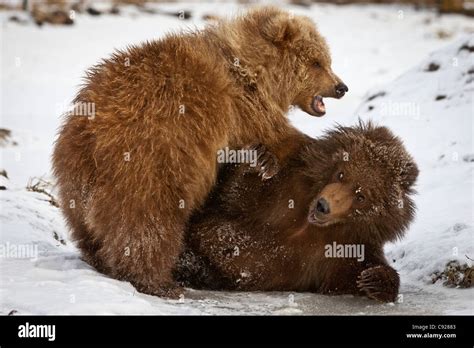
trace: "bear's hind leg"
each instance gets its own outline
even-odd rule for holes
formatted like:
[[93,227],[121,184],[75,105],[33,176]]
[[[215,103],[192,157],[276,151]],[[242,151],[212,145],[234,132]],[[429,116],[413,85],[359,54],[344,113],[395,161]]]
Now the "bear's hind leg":
[[189,215],[190,208],[180,208],[178,196],[187,197],[174,186],[159,185],[159,180],[149,187],[145,185],[128,185],[117,180],[104,182],[104,186],[96,187],[86,214],[85,219],[88,229],[94,234],[89,241],[93,241],[98,248],[92,254],[94,262],[100,262],[105,273],[114,278],[131,282],[138,291],[153,295],[176,298],[181,293],[181,289],[175,283],[172,276],[172,271],[181,252],[183,243],[184,227]]
[[182,289],[173,281],[172,271],[182,248],[183,225],[173,224],[163,225],[156,216],[143,217],[140,222],[134,219],[124,219],[118,231],[107,231],[103,235],[100,248],[96,253],[95,257],[101,260],[105,266],[106,273],[117,279],[129,281],[140,292],[163,297],[176,298],[182,293]]

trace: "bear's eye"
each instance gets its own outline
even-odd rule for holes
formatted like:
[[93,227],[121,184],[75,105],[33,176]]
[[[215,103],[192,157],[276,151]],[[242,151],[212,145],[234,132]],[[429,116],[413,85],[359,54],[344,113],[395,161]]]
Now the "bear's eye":
[[361,194],[358,194],[356,197],[357,201],[360,203],[361,203],[365,201],[365,196]]
[[337,174],[337,179],[340,181],[342,181],[343,177],[344,179],[344,174],[342,171]]
[[319,62],[314,62],[313,65],[315,68],[320,68],[321,66]]

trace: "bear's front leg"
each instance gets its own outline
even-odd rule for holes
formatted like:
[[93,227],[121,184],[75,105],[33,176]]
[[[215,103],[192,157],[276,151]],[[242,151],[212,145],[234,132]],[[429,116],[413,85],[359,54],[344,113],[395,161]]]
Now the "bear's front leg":
[[380,265],[372,267],[366,269],[361,272],[356,283],[358,288],[368,297],[383,302],[394,302],[396,299],[398,294],[400,281],[398,273],[392,268],[386,265]]
[[284,134],[279,136],[277,141],[263,144],[262,142],[249,147],[249,149],[256,151],[256,164],[255,169],[264,180],[272,178],[285,165],[287,160],[300,150],[302,146],[304,146],[315,140],[302,133],[293,127],[280,127],[285,129]]

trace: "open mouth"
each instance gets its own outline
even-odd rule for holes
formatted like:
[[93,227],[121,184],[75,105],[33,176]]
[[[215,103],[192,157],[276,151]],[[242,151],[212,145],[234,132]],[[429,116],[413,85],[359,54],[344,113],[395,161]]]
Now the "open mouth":
[[326,110],[325,105],[323,101],[323,97],[321,95],[318,95],[314,96],[312,101],[311,106],[313,110],[316,114],[318,116],[323,116],[326,112]]

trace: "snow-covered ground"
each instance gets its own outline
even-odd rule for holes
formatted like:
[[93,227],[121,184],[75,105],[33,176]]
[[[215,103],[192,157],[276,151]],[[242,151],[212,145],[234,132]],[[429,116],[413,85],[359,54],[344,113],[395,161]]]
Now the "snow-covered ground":
[[9,180],[0,175],[0,217],[0,313],[37,314],[355,314],[474,314],[474,290],[445,287],[442,279],[432,285],[432,274],[443,271],[448,262],[455,261],[471,267],[474,256],[473,182],[474,150],[473,146],[474,88],[474,20],[456,15],[437,17],[435,13],[396,6],[347,6],[315,5],[308,9],[286,6],[290,10],[312,16],[332,48],[334,71],[349,85],[350,91],[342,100],[325,100],[328,112],[324,118],[313,118],[297,110],[290,114],[295,126],[315,137],[336,122],[351,125],[359,118],[371,119],[388,126],[403,139],[420,167],[417,201],[418,217],[403,240],[386,246],[387,257],[400,273],[402,282],[400,304],[379,304],[367,299],[348,296],[331,297],[313,294],[212,292],[188,290],[180,301],[171,301],[137,293],[130,284],[105,277],[84,264],[72,243],[59,211],[45,194],[26,190],[30,177],[50,178],[50,154],[62,113],[73,98],[85,69],[118,48],[145,40],[157,38],[169,31],[203,26],[202,14],[232,15],[241,9],[237,4],[211,4],[193,3],[165,5],[168,9],[192,11],[193,18],[187,21],[163,15],[138,14],[131,8],[120,16],[76,16],[76,25],[69,27],[23,25],[6,20],[12,13],[0,12],[1,26],[1,92],[0,97],[1,127],[13,131],[6,143],[0,139],[1,169],[6,170]]

